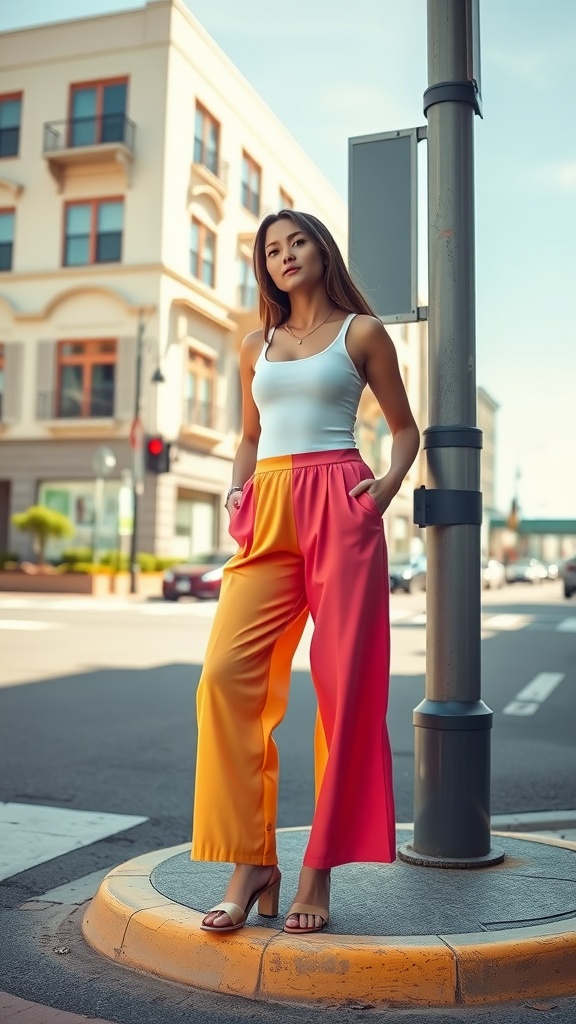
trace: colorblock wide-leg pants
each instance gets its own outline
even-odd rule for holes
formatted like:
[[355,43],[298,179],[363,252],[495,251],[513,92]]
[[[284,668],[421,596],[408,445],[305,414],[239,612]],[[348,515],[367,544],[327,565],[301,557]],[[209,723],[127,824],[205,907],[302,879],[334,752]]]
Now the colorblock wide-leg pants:
[[303,864],[322,869],[349,862],[392,861],[396,856],[391,754],[385,720],[389,685],[389,586],[382,516],[370,495],[348,496],[355,484],[373,475],[355,449],[260,459],[229,526],[240,547],[225,568],[222,588],[198,691],[198,745],[192,859],[267,865],[276,864],[278,753],[271,733],[285,715],[292,659],[310,611],[314,624],[310,658],[318,705],[315,738],[316,809]]

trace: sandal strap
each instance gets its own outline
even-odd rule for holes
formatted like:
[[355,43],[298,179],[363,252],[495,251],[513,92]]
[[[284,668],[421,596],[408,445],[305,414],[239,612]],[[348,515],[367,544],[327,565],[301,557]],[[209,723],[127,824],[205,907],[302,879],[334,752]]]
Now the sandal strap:
[[234,925],[238,924],[242,918],[246,917],[245,910],[238,905],[232,902],[222,902],[209,910],[207,914],[218,912],[225,912],[229,917]]
[[287,917],[289,917],[294,914],[312,915],[321,917],[328,924],[329,916],[329,909],[319,906],[298,903],[294,903],[289,910]]

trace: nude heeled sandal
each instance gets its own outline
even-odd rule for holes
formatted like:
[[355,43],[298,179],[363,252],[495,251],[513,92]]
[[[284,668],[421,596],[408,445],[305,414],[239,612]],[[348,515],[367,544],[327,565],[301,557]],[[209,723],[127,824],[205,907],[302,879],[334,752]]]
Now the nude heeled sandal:
[[[318,906],[299,903],[294,903],[290,909],[285,921],[283,929],[285,933],[292,934],[299,934],[317,932],[321,931],[328,926],[329,918],[329,913],[328,908]],[[322,924],[318,926],[304,927],[291,927],[287,926],[286,922],[289,917],[293,915],[313,915],[322,918]]]
[[[238,930],[243,927],[254,904],[258,901],[258,913],[263,916],[276,917],[278,913],[281,873],[275,866],[269,881],[264,886],[257,890],[250,896],[247,906],[243,908],[232,902],[222,902],[208,911],[200,926],[202,930],[213,932],[221,932],[226,933]],[[218,912],[225,912],[233,923],[230,925],[220,926],[205,923],[207,915]]]

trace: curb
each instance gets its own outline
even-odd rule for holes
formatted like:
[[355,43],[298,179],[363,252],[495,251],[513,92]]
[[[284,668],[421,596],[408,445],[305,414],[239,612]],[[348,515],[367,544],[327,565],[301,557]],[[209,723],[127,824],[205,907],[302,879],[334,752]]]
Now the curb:
[[[403,1006],[468,1006],[536,998],[558,997],[575,993],[576,917],[552,924],[487,933],[407,936],[351,936],[320,933],[307,936],[288,936],[285,932],[247,926],[233,934],[216,937],[200,930],[201,913],[175,903],[156,891],[149,880],[152,870],[165,860],[189,850],[189,843],[140,856],[115,868],[106,876],[84,915],[82,933],[91,947],[119,964],[185,985],[255,1000]],[[513,838],[576,850],[576,843],[518,832]]]

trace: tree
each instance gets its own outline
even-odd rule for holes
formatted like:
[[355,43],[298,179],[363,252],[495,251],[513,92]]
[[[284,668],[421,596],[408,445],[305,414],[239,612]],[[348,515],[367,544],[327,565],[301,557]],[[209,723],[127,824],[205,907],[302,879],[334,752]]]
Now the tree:
[[25,512],[13,514],[11,518],[12,523],[20,530],[32,534],[35,551],[38,555],[38,564],[42,567],[45,563],[45,549],[48,539],[52,537],[57,538],[71,537],[74,533],[74,528],[70,519],[63,514],[44,506],[38,505],[29,507]]

